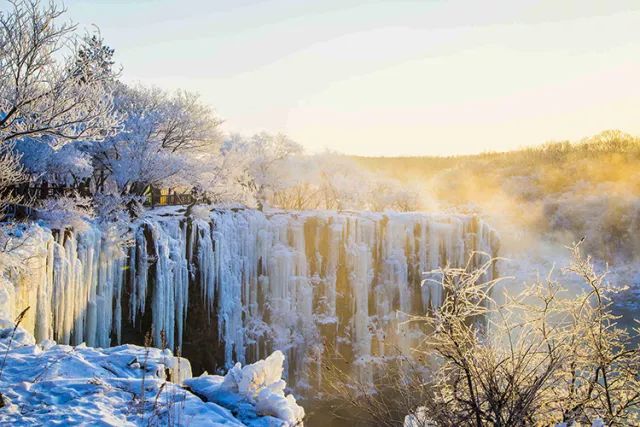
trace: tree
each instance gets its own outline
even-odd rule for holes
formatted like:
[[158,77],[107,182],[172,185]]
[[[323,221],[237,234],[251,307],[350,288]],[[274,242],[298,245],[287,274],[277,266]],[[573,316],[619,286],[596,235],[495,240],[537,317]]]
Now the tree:
[[184,91],[178,91],[173,96],[164,98],[162,103],[162,122],[156,127],[154,137],[160,141],[162,148],[173,152],[192,151],[211,147],[220,142],[219,127],[223,121],[216,117],[211,108],[201,103],[198,94]]
[[255,199],[258,209],[262,210],[268,203],[270,197],[279,184],[285,172],[282,168],[286,159],[302,153],[302,147],[283,134],[271,135],[264,133],[259,133],[248,139],[235,135],[227,145],[223,155],[229,156],[239,167],[242,172],[236,177],[241,186]]
[[26,181],[27,177],[20,161],[20,156],[15,153],[11,143],[3,142],[0,141],[0,218],[1,220],[8,205],[22,202],[22,198],[14,193],[14,187]]
[[[596,273],[589,257],[583,257],[578,244],[571,247],[572,261],[564,272],[577,275],[583,280],[585,291],[576,298],[551,278],[535,283],[515,296],[505,290],[504,301],[497,301],[496,281],[483,282],[484,274],[495,260],[489,260],[479,269],[445,267],[439,270],[431,285],[443,288],[445,297],[443,304],[432,314],[414,318],[426,331],[424,340],[414,350],[413,369],[391,370],[396,377],[390,379],[383,375],[384,382],[366,385],[344,370],[333,369],[328,388],[343,402],[351,402],[365,418],[374,419],[377,425],[397,425],[406,414],[405,426],[485,426],[568,425],[594,425],[599,422],[607,426],[640,425],[640,352],[637,329],[634,333],[616,324],[618,317],[612,314],[608,295],[614,290],[605,282],[605,274]],[[416,363],[422,364],[423,370],[414,368]]]
[[80,78],[81,83],[87,84],[88,79],[99,80],[109,83],[114,82],[120,73],[114,71],[113,67],[115,63],[113,57],[115,50],[105,44],[98,30],[94,33],[84,35],[78,44],[76,51],[76,59],[72,71],[76,76]]
[[321,204],[320,191],[320,166],[317,161],[317,156],[296,155],[290,157],[284,161],[279,169],[280,173],[278,184],[274,189],[271,199],[271,203],[275,206],[282,209],[299,210],[318,209]]
[[0,14],[0,140],[13,141],[26,137],[36,138],[46,136],[51,138],[45,141],[57,146],[74,139],[100,140],[112,134],[118,126],[118,116],[113,114],[112,97],[104,75],[94,72],[93,59],[80,51],[81,55],[73,49],[69,56],[65,50],[74,44],[74,25],[60,21],[65,10],[52,3],[42,4],[37,0],[11,0],[9,11]]
[[118,112],[126,117],[123,123],[123,130],[94,146],[93,154],[96,165],[95,178],[99,188],[103,187],[108,179],[114,184],[121,194],[144,194],[150,186],[170,185],[184,183],[179,174],[185,170],[190,155],[195,155],[208,150],[214,152],[220,140],[218,128],[221,122],[209,108],[199,103],[197,96],[182,91],[171,95],[157,88],[129,87],[119,83],[115,95],[115,105]]

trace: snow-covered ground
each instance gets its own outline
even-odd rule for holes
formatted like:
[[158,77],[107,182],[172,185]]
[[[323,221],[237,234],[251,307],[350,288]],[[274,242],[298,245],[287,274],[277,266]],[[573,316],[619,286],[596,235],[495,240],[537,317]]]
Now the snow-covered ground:
[[273,427],[301,425],[304,412],[291,395],[285,397],[282,376],[284,356],[278,351],[265,360],[242,368],[237,364],[226,377],[205,375],[191,379],[191,367],[186,359],[174,357],[170,351],[131,345],[124,345],[105,349],[88,347],[83,344],[77,346],[61,345],[48,341],[36,344],[33,336],[19,326],[15,331],[11,322],[0,321],[0,392],[3,396],[4,407],[0,408],[0,425],[24,426],[50,425],[152,426],[156,425],[189,426]]

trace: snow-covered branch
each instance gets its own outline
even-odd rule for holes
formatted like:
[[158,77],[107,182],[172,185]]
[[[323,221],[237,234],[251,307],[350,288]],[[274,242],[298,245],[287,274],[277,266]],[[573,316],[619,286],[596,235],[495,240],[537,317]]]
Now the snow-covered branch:
[[37,0],[15,0],[10,2],[9,11],[0,14],[0,139],[6,141],[29,137],[35,138],[49,136],[48,142],[54,145],[61,145],[70,140],[79,139],[102,139],[110,135],[117,129],[119,118],[113,111],[112,98],[107,79],[103,74],[93,72],[94,58],[81,54],[81,45],[74,37],[75,25],[60,21],[66,10],[52,2],[44,4]]

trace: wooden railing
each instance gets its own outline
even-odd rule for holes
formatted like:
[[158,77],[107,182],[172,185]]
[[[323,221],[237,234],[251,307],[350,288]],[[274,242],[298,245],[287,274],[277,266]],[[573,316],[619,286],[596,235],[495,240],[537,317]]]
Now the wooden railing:
[[158,194],[155,192],[151,192],[147,197],[145,204],[147,206],[163,206],[186,205],[192,204],[200,201],[190,193],[186,193]]
[[[20,185],[6,190],[13,195],[20,197],[25,205],[35,204],[38,200],[42,200],[53,197],[73,196],[77,194],[84,197],[90,197],[91,193],[88,186],[72,186],[50,185],[45,183],[41,185],[26,184]],[[162,206],[185,205],[196,203],[202,200],[191,193],[177,193],[166,190],[153,188],[145,194],[144,206]]]
[[88,196],[88,189],[82,186],[76,187],[44,184],[39,186],[33,185],[18,185],[8,189],[13,195],[21,197],[26,201],[31,200],[41,200],[52,197],[70,196],[76,194],[83,196]]

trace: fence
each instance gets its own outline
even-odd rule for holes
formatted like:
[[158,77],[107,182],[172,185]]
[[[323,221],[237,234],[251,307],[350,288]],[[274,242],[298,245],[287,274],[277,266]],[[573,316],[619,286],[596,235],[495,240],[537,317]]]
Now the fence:
[[190,193],[181,193],[163,194],[152,191],[147,197],[145,204],[147,206],[163,206],[186,205],[192,204],[200,201]]
[[[7,190],[13,195],[21,197],[24,202],[29,204],[52,197],[59,197],[79,195],[85,197],[91,196],[91,192],[88,186],[83,185],[77,186],[70,186],[50,185],[46,183],[38,186],[30,184],[19,185]],[[176,193],[171,190],[152,188],[146,194],[144,206],[162,206],[185,205],[191,204],[202,201],[191,193]]]

